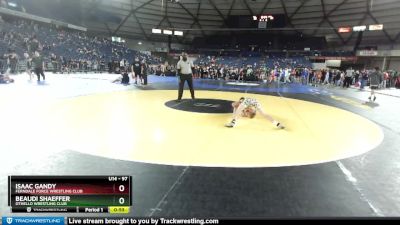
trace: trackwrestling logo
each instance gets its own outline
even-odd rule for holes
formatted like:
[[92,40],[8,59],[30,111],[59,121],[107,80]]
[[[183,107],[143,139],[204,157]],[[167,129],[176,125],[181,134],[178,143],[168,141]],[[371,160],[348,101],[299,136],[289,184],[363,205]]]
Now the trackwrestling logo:
[[64,225],[64,217],[3,217],[2,219],[2,223],[5,225],[7,224],[8,225]]

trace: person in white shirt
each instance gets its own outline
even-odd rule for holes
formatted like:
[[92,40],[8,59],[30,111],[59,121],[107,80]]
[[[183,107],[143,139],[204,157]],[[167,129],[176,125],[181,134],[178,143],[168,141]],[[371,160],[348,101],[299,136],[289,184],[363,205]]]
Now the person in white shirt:
[[329,70],[327,70],[325,76],[325,78],[323,84],[329,84],[329,80],[330,76]]
[[348,88],[350,87],[352,79],[354,73],[354,69],[353,71],[352,67],[351,67],[346,71],[345,78],[343,85],[343,89],[344,87]]
[[122,70],[126,69],[125,68],[125,62],[123,58],[120,62],[120,70],[122,74]]
[[179,84],[178,99],[176,100],[180,101],[182,99],[184,84],[186,80],[187,82],[191,93],[191,97],[194,101],[195,98],[193,84],[193,77],[192,68],[194,67],[193,62],[191,62],[188,58],[186,53],[182,53],[182,55],[181,59],[177,64],[177,68],[179,76]]
[[167,67],[163,64],[162,63],[160,68],[161,70],[161,76],[164,76],[165,78],[165,72],[166,68],[164,67]]
[[252,76],[250,75],[254,72],[253,71],[251,67],[250,66],[247,70],[247,74],[245,75],[250,76]]
[[290,69],[288,68],[287,67],[284,71],[284,83],[291,83],[290,78]]

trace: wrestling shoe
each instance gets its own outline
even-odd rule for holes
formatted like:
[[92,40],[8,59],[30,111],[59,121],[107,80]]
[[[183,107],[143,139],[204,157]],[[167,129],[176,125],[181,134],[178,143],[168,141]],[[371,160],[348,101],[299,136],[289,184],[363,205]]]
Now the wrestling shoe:
[[235,120],[232,120],[231,122],[225,125],[225,127],[232,128],[235,126]]
[[281,129],[285,129],[285,125],[284,127],[283,124],[279,123],[281,122],[275,121],[273,123],[277,128]]
[[278,122],[276,125],[277,128],[281,129],[285,129],[285,126],[282,124]]

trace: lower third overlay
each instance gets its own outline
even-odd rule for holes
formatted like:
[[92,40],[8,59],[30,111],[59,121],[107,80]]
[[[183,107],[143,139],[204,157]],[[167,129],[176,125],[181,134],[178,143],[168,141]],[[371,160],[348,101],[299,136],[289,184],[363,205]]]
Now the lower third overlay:
[[149,225],[172,224],[198,224],[202,225],[211,224],[220,224],[220,221],[217,219],[207,219],[187,218],[183,219],[177,218],[144,218],[122,217],[14,217],[11,216],[7,217],[2,217],[2,225]]

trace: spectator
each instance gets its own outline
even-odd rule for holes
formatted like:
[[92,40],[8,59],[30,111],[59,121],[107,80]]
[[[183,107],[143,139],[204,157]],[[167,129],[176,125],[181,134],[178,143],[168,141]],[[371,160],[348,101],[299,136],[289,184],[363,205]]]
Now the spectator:
[[383,80],[383,76],[381,72],[379,71],[379,67],[375,67],[375,69],[369,76],[370,82],[371,94],[368,99],[374,101],[376,100],[375,90],[378,89],[379,85],[381,84]]
[[361,73],[361,79],[360,90],[363,90],[367,81],[368,81],[368,74],[366,70],[363,70]]
[[37,81],[40,82],[40,76],[42,76],[44,82],[45,78],[45,76],[44,72],[45,64],[43,58],[38,51],[36,51],[34,56],[32,60],[32,61],[34,65],[34,70],[37,76]]

